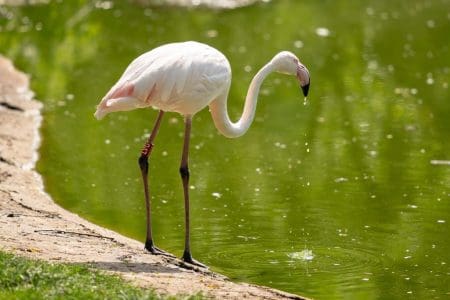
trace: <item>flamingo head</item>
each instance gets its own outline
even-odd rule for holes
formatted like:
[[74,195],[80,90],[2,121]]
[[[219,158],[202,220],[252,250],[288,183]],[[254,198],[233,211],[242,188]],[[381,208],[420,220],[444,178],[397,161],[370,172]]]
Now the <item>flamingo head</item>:
[[271,62],[277,72],[290,75],[295,75],[300,82],[300,86],[302,90],[305,98],[308,94],[310,83],[310,78],[308,69],[306,68],[294,54],[288,51],[282,51],[273,58]]

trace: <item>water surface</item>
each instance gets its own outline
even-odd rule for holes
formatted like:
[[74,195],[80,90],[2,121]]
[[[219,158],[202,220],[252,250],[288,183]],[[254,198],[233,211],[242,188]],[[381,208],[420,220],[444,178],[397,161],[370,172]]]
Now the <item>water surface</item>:
[[[248,84],[258,69],[279,50],[292,50],[309,67],[312,78],[310,95],[305,103],[294,78],[273,74],[263,85],[254,123],[246,135],[238,139],[228,139],[219,135],[206,109],[194,118],[191,147],[192,249],[196,258],[235,280],[253,282],[320,299],[435,299],[449,297],[449,285],[450,147],[449,46],[450,18],[449,1],[360,1],[349,4],[333,1],[286,1],[269,2],[229,11],[140,6],[126,2],[74,1],[22,7],[0,7],[0,52],[12,58],[20,68],[31,74],[33,89],[45,104],[42,147],[38,169],[44,176],[46,189],[58,203],[92,221],[139,240],[145,237],[144,201],[137,158],[157,114],[150,109],[112,114],[100,123],[93,118],[95,106],[133,58],[147,50],[164,43],[185,40],[197,40],[218,47],[230,60],[234,72],[228,110],[235,120],[240,115]],[[154,219],[154,234],[157,245],[180,256],[183,248],[183,201],[178,169],[182,146],[183,124],[182,116],[166,113],[153,153],[150,171]]]

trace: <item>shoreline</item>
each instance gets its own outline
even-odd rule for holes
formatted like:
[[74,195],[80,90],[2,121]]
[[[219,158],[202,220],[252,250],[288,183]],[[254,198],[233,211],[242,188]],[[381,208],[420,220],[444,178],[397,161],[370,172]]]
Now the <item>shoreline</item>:
[[9,60],[0,55],[0,250],[31,258],[63,263],[82,263],[109,273],[117,274],[126,280],[140,287],[151,288],[162,295],[194,295],[200,293],[207,298],[230,299],[252,298],[257,299],[307,299],[302,297],[267,287],[244,283],[234,283],[223,275],[189,265],[178,259],[148,254],[141,243],[89,222],[57,205],[45,191],[41,175],[35,170],[40,142],[39,128],[42,122],[40,111],[43,107],[42,103],[33,99],[33,94],[29,89],[29,81],[27,75],[16,70]]

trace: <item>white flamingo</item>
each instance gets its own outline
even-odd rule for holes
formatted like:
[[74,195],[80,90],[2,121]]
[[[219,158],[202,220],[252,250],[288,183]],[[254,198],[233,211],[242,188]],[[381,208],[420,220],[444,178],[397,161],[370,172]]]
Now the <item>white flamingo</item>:
[[142,175],[146,205],[146,235],[145,248],[153,254],[160,254],[164,253],[154,245],[151,227],[151,213],[148,183],[148,159],[153,147],[153,142],[159,128],[163,114],[167,111],[181,113],[185,119],[185,131],[180,170],[183,185],[185,205],[185,247],[182,259],[186,262],[203,267],[206,267],[192,258],[190,247],[189,203],[189,180],[188,155],[192,117],[208,105],[214,122],[219,132],[225,136],[232,138],[241,136],[247,131],[253,121],[260,87],[264,79],[272,72],[278,72],[296,76],[300,83],[301,89],[306,97],[308,93],[310,81],[308,70],[293,53],[285,51],[281,52],[274,56],[272,60],[262,67],[252,80],[245,101],[244,110],[238,122],[234,123],[230,120],[227,110],[227,99],[231,81],[231,69],[227,58],[219,51],[205,44],[190,41],[179,43],[173,43],[160,46],[136,58],[127,68],[119,80],[110,90],[98,105],[94,116],[98,119],[103,118],[106,114],[117,111],[124,111],[151,106],[160,110],[158,117],[151,133],[141,153],[139,164]]

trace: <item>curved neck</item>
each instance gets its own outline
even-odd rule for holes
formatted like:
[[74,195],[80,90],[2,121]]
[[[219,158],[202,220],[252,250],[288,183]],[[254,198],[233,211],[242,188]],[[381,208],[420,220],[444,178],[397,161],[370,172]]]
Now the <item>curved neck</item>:
[[274,71],[274,67],[270,61],[265,66],[261,68],[252,80],[246,96],[243,112],[238,122],[234,123],[230,120],[227,109],[227,99],[229,90],[229,86],[220,97],[209,104],[210,110],[215,125],[219,132],[225,136],[232,138],[242,136],[248,129],[253,121],[257,104],[258,96],[261,84],[270,73]]

